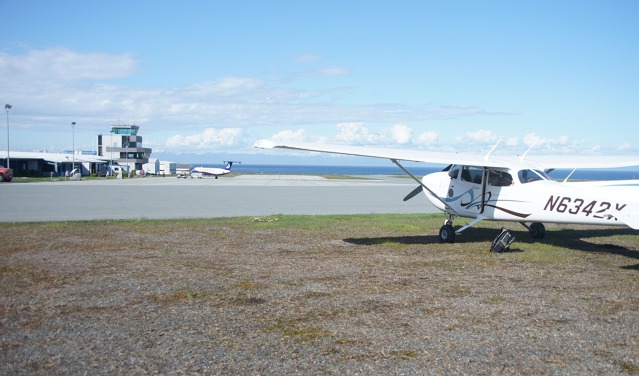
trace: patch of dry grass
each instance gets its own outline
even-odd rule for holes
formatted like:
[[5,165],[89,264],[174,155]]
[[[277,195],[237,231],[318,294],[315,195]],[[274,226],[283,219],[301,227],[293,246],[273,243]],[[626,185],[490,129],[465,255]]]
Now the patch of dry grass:
[[518,236],[509,253],[489,253],[490,242],[504,224],[485,222],[464,232],[453,245],[439,243],[437,233],[443,217],[415,215],[369,215],[365,216],[272,216],[265,220],[247,218],[165,221],[117,221],[21,224],[0,224],[8,239],[0,250],[0,373],[125,373],[137,368],[147,373],[428,373],[568,373],[637,373],[639,340],[639,235],[634,231],[617,228],[549,225],[545,241],[533,243],[522,226],[507,224]]

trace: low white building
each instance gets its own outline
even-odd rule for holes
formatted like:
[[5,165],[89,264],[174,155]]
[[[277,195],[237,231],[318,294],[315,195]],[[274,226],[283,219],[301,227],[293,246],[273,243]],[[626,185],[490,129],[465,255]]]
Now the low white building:
[[160,164],[159,169],[159,175],[175,175],[176,173],[176,169],[177,165],[176,162],[164,161],[160,161],[159,164]]
[[142,165],[143,169],[145,175],[149,174],[156,175],[160,174],[161,168],[161,162],[156,158],[149,158],[149,162]]

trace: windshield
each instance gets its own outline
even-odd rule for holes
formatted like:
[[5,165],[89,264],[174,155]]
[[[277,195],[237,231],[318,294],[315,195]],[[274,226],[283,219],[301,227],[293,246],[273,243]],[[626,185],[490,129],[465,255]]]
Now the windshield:
[[544,171],[538,170],[527,169],[525,170],[520,170],[518,173],[519,182],[524,183],[528,183],[541,180],[548,180],[550,179]]
[[458,175],[459,171],[459,166],[456,165],[452,165],[448,167],[449,169],[449,170],[448,174],[451,179],[456,179]]

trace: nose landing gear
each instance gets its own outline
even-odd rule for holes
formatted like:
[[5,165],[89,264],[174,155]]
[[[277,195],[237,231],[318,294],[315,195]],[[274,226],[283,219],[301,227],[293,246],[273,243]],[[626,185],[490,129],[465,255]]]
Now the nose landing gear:
[[[439,235],[440,241],[443,243],[453,243],[455,240],[455,236],[476,223],[482,220],[482,218],[477,218],[466,225],[455,231],[453,225],[454,216],[449,214],[448,218],[444,222],[443,226],[440,228]],[[506,252],[515,239],[515,236],[511,234],[508,229],[502,228],[502,230],[492,243],[490,248],[491,252]],[[544,228],[542,224],[538,223],[533,223],[530,228],[534,229],[540,233],[544,233]]]
[[451,221],[448,220],[444,222],[444,225],[440,228],[439,235],[440,241],[444,243],[453,243],[455,239],[455,231],[452,225]]

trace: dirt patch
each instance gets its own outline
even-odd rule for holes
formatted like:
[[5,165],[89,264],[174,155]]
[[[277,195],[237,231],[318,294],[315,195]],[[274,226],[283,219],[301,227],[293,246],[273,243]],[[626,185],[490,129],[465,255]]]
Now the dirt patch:
[[549,225],[546,240],[534,243],[513,224],[517,239],[509,253],[494,254],[487,251],[501,224],[488,224],[467,230],[454,244],[440,244],[437,240],[440,216],[360,216],[243,218],[189,221],[131,221],[1,225],[8,238],[0,251],[0,374],[160,373],[309,374],[453,374],[639,374],[639,235],[628,229]]

